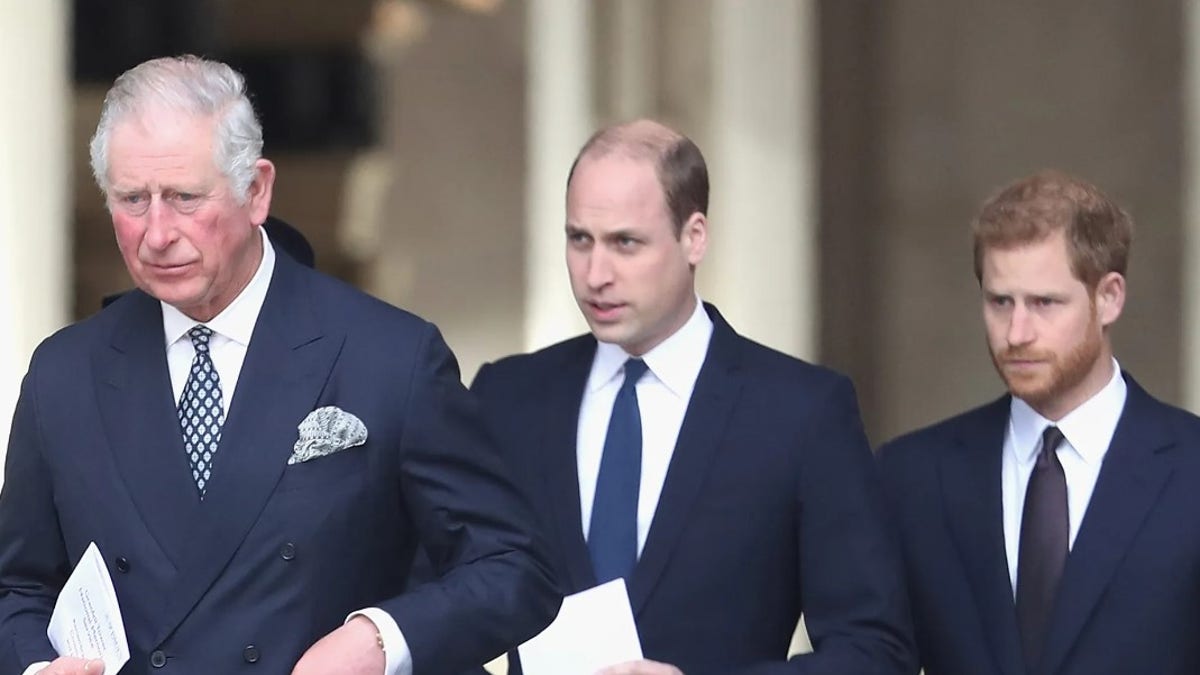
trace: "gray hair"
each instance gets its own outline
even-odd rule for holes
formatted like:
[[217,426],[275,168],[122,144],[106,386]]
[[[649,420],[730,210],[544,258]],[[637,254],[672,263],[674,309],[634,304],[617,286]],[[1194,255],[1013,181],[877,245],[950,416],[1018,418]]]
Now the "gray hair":
[[243,204],[248,197],[249,188],[256,174],[256,161],[262,157],[263,138],[261,125],[247,96],[244,77],[226,64],[189,55],[147,61],[127,71],[117,78],[105,98],[96,131],[90,142],[90,157],[93,174],[101,191],[107,193],[109,187],[108,164],[109,139],[113,128],[121,121],[152,108],[161,107],[197,117],[217,116],[214,144],[214,163],[230,182],[234,196]]

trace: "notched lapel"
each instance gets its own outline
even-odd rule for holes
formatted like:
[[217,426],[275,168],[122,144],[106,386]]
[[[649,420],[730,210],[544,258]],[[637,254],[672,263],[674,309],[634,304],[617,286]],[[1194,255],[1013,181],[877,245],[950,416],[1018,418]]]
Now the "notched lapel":
[[545,490],[551,501],[551,520],[567,570],[571,591],[580,591],[594,586],[597,582],[582,531],[582,520],[578,479],[577,448],[578,423],[581,404],[596,348],[595,340],[582,341],[580,348],[567,355],[563,367],[562,376],[551,380],[547,408],[543,411],[545,422],[540,445],[545,471],[543,475]]
[[124,314],[116,323],[110,345],[93,360],[95,393],[107,440],[119,474],[143,522],[168,559],[178,568],[188,541],[188,531],[199,505],[185,453],[167,365],[160,306],[157,300],[135,290],[122,306]]
[[711,306],[706,305],[714,324],[709,350],[696,382],[667,472],[663,487],[642,553],[632,575],[629,590],[631,603],[635,616],[641,611],[664,570],[686,525],[687,517],[702,488],[714,456],[724,437],[730,416],[740,395],[743,382],[741,377],[739,341],[742,340]]
[[1046,673],[1053,673],[1063,663],[1167,482],[1172,470],[1169,451],[1175,444],[1169,423],[1154,400],[1129,377],[1126,405],[1107,452],[1093,493],[1074,545],[1069,555],[1047,638],[1045,659]]
[[1008,675],[1020,675],[1024,672],[1011,582],[1009,577],[1003,527],[1002,482],[1002,456],[1010,399],[1006,396],[980,410],[978,419],[967,422],[960,431],[958,444],[942,455],[940,463],[940,480],[945,514],[978,607],[983,632],[999,671]]

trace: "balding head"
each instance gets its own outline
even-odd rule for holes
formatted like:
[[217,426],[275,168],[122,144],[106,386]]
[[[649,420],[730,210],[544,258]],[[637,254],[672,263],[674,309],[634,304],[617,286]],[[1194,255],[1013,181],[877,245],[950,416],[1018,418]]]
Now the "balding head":
[[640,119],[600,129],[583,146],[572,165],[568,178],[568,191],[577,167],[581,162],[616,155],[641,162],[653,164],[678,238],[684,224],[693,213],[707,214],[709,194],[709,180],[705,161],[699,149],[688,137],[658,122],[647,119]]

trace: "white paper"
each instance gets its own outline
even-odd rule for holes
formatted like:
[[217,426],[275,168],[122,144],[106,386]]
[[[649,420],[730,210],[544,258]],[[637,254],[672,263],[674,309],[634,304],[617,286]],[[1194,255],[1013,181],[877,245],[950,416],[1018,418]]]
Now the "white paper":
[[593,675],[598,669],[624,662],[642,659],[642,652],[624,579],[619,579],[564,598],[556,619],[541,633],[518,648],[524,675]]
[[51,643],[59,655],[104,660],[105,673],[117,673],[130,657],[126,635],[112,579],[96,544],[92,542],[73,571],[60,593],[50,620],[47,633]]

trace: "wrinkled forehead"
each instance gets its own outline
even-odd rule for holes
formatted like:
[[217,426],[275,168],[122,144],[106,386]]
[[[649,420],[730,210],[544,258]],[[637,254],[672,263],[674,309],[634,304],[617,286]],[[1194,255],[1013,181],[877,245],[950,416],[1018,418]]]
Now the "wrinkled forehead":
[[199,180],[218,171],[215,152],[212,120],[183,115],[150,114],[129,117],[113,126],[108,148],[108,178],[113,182],[133,183],[136,188],[167,176],[178,178],[191,174]]

